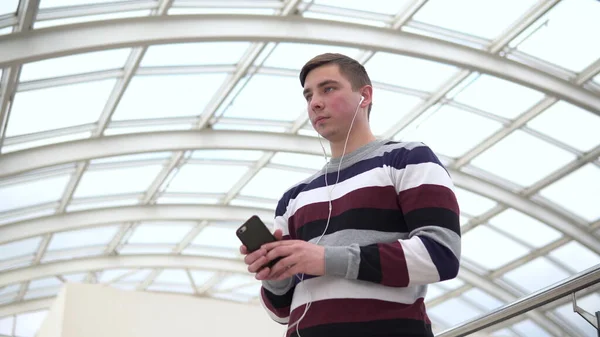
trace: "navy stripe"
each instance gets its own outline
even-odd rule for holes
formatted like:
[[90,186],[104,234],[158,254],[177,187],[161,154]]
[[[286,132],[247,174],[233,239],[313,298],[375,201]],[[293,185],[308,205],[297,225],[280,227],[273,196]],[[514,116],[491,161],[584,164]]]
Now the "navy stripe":
[[444,208],[437,208],[432,207],[428,208],[422,208],[409,212],[403,216],[406,222],[407,230],[410,232],[425,226],[436,226],[451,230],[459,236],[461,236],[461,232],[459,215],[451,210]]
[[[353,322],[326,324],[305,328],[299,330],[301,337],[401,337],[434,337],[431,325],[419,320],[405,319],[393,319],[391,320],[382,320],[359,322]],[[290,336],[299,337],[295,329],[289,329],[293,331]]]
[[[413,149],[409,149],[402,147],[393,149],[385,152],[381,155],[360,161],[340,171],[339,183],[370,170],[386,165],[399,170],[404,169],[407,165],[411,165],[423,163],[434,163],[439,165],[445,169],[439,159],[428,146],[421,146]],[[278,205],[276,211],[276,215],[284,215],[289,200],[294,199],[303,191],[308,191],[325,186],[325,174],[320,174],[310,181],[301,183],[288,190],[283,196],[281,201]],[[333,185],[337,179],[337,170],[327,173],[327,181],[329,185]]]
[[266,297],[270,302],[275,309],[280,309],[284,308],[289,307],[293,297],[295,288],[293,287],[284,294],[280,296],[276,295],[265,288],[263,286],[264,293]]
[[459,261],[450,249],[430,238],[425,236],[419,236],[430,256],[438,271],[441,281],[452,279],[457,276],[459,269]]
[[[378,231],[392,233],[408,233],[408,228],[400,210],[361,208],[351,209],[337,216],[331,217],[330,222],[325,235],[348,229]],[[325,230],[327,223],[327,218],[319,220],[305,223],[301,228],[296,229],[297,238],[308,241],[314,238],[321,236]]]
[[359,266],[358,279],[361,280],[369,281],[380,284],[382,280],[382,271],[379,252],[379,248],[377,244],[368,245],[360,247],[360,261]]

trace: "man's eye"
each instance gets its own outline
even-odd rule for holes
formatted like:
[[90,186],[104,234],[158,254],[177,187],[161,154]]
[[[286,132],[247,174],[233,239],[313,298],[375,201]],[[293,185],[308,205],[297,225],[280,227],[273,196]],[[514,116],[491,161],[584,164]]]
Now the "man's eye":
[[325,88],[325,92],[326,92],[330,91],[334,89],[333,87],[327,87]]

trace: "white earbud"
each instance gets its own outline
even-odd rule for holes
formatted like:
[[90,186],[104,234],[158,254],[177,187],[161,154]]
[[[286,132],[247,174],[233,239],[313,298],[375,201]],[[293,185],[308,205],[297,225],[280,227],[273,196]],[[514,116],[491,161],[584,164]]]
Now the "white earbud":
[[360,105],[364,100],[364,96],[361,96],[361,98],[359,104]]

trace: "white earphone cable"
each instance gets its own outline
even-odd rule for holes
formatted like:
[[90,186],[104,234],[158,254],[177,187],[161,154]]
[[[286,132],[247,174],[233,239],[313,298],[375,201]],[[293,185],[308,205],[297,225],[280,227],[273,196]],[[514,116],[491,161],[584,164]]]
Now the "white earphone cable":
[[[357,106],[346,137],[342,154],[338,166],[336,180],[330,191],[327,179],[328,171],[327,167],[329,163],[325,149],[322,142],[320,134],[317,132],[320,144],[323,151],[325,162],[325,173],[324,177],[325,181],[325,185],[328,195],[328,208],[329,206],[328,216],[325,229],[315,243],[318,245],[321,239],[327,231],[330,222],[332,211],[332,194],[339,181],[341,167],[346,150],[350,134],[361,103],[362,103],[364,99],[361,95],[361,100]],[[294,323],[288,326],[287,330],[295,326],[297,335],[300,337],[299,328],[299,323],[305,316],[312,303],[312,297],[310,292],[305,285],[306,292],[307,291],[309,300],[301,317]],[[300,282],[303,282],[304,274],[299,278]]]

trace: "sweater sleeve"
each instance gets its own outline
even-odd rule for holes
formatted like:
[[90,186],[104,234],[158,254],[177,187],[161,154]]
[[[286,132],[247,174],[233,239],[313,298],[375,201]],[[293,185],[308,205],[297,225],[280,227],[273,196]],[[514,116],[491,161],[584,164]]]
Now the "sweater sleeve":
[[409,233],[408,238],[386,243],[378,243],[364,246],[354,245],[338,247],[326,247],[326,274],[379,283],[387,286],[400,287],[433,283],[454,278],[458,275],[461,247],[459,209],[451,178],[435,154],[426,146],[421,144],[406,151],[398,151],[390,168],[397,194],[397,201],[402,211]]
[[[279,281],[262,281],[262,286],[260,292],[260,299],[262,305],[273,320],[281,324],[287,324],[289,320],[290,308],[295,288],[295,284],[294,279],[292,277]],[[274,220],[274,230],[281,229],[283,233],[282,240],[290,240],[287,217],[280,210],[279,206],[276,212],[276,216]]]

